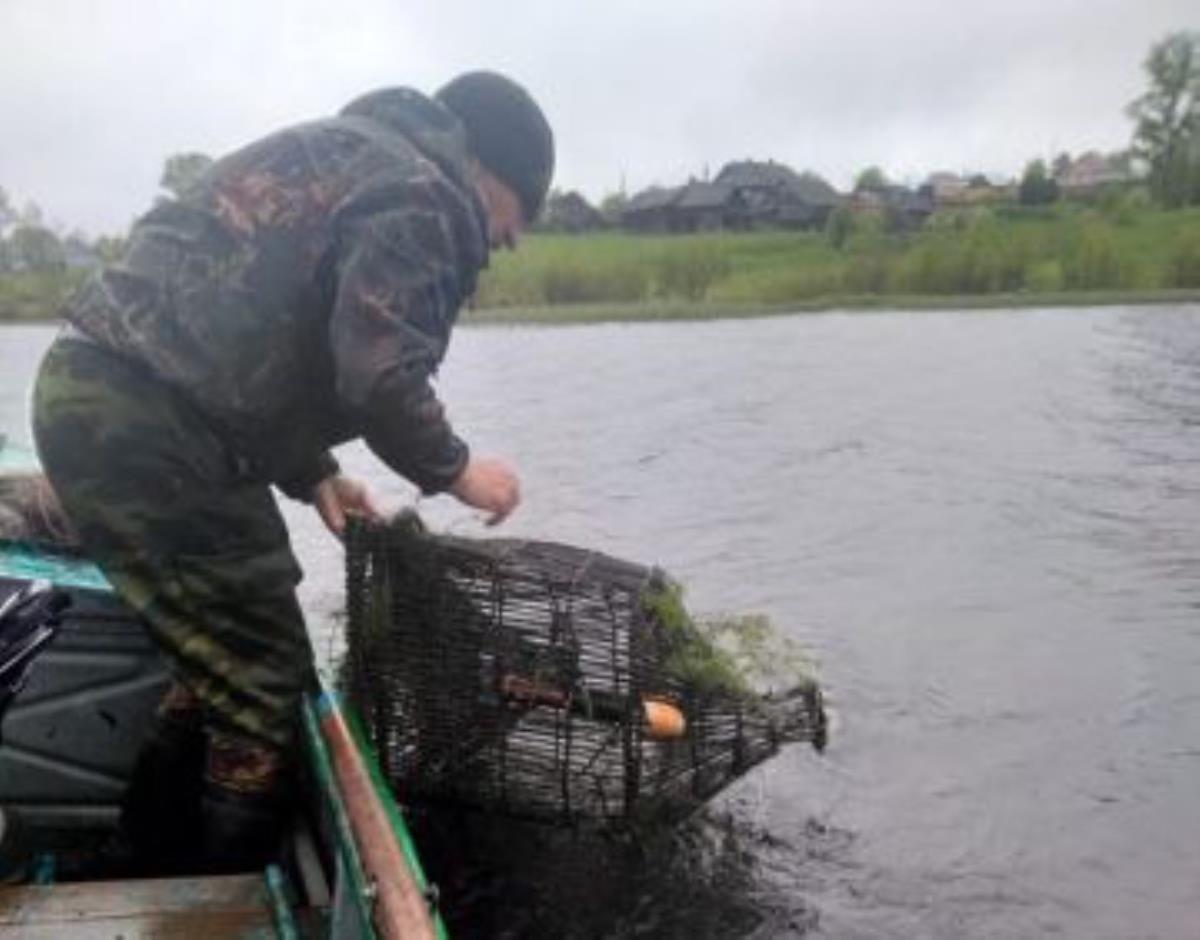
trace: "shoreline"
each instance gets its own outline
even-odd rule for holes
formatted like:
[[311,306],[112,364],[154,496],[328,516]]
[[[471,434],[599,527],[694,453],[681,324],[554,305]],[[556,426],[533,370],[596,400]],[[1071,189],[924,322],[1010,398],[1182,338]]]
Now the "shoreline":
[[491,308],[464,311],[459,326],[518,325],[576,325],[600,323],[667,322],[739,319],[825,313],[953,311],[964,312],[1030,308],[1064,309],[1110,306],[1143,306],[1200,303],[1200,288],[1178,289],[1053,292],[1029,292],[941,295],[837,295],[781,304],[740,304],[670,301],[623,304],[590,304]]
[[[614,304],[610,303],[468,309],[460,316],[459,326],[524,325],[546,326],[646,322],[685,322],[772,317],[822,313],[956,311],[965,312],[1030,308],[1069,309],[1082,307],[1141,306],[1200,303],[1200,288],[1177,289],[930,295],[839,295],[775,304],[689,302],[676,300]],[[0,326],[54,326],[62,323],[58,317],[0,317]]]

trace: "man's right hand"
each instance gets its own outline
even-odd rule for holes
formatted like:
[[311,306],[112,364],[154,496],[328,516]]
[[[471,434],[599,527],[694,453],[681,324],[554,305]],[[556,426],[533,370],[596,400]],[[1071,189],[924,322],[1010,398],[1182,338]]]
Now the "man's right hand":
[[486,525],[495,526],[507,518],[520,502],[520,482],[515,472],[505,461],[494,458],[482,458],[478,459],[471,457],[460,475],[447,491],[462,503],[489,513]]
[[337,537],[343,538],[347,516],[361,516],[376,522],[381,522],[386,518],[379,508],[371,490],[362,482],[339,474],[325,478],[313,489],[312,502],[329,531]]

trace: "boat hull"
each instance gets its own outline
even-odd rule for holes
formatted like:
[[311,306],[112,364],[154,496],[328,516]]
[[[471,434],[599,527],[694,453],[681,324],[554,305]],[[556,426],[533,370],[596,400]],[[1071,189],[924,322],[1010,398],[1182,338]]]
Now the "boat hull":
[[[61,938],[121,935],[125,936],[300,937],[446,937],[442,921],[433,909],[412,912],[422,923],[398,929],[382,909],[380,884],[404,884],[411,896],[423,900],[428,889],[411,837],[351,716],[347,719],[336,696],[316,688],[304,701],[301,718],[304,745],[300,781],[303,798],[277,862],[265,870],[222,879],[208,876],[93,882],[88,866],[97,849],[115,829],[120,804],[136,757],[170,677],[138,617],[90,571],[67,573],[85,563],[28,546],[0,543],[0,602],[29,583],[12,560],[61,571],[53,581],[73,599],[55,639],[37,657],[27,683],[13,699],[3,721],[0,749],[0,812],[21,821],[22,837],[34,866],[27,874],[36,883],[0,888],[0,934]],[[378,846],[385,845],[402,870],[389,870],[378,862]],[[359,786],[347,790],[346,765],[354,766]]]
[[[112,594],[97,590],[67,588],[73,601],[54,640],[39,656],[26,685],[15,698],[5,716],[0,754],[0,804],[17,811],[32,823],[70,827],[111,825],[157,702],[169,682],[165,666],[138,619]],[[28,582],[0,575],[0,598],[4,598]]]
[[[0,934],[33,938],[202,936],[211,937],[446,938],[446,930],[435,906],[410,834],[352,714],[347,714],[335,695],[317,686],[302,704],[301,801],[277,860],[264,870],[231,876],[88,881],[88,863],[115,827],[125,789],[158,701],[170,681],[165,665],[136,614],[123,603],[94,564],[60,547],[0,539],[0,602],[32,581],[44,580],[70,595],[72,602],[53,641],[39,653],[27,680],[0,719],[0,853],[6,848],[5,832],[20,829],[20,847],[32,863],[25,884],[0,888]],[[0,474],[39,472],[33,452],[6,443],[0,434]],[[400,894],[419,901],[398,915],[388,900]],[[0,858],[0,874],[15,871]]]

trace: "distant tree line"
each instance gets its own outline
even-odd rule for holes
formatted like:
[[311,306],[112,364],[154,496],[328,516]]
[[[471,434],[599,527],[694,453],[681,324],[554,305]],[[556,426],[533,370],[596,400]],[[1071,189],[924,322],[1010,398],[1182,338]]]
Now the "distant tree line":
[[1152,47],[1144,65],[1149,78],[1149,89],[1129,105],[1127,113],[1135,121],[1134,154],[1146,164],[1150,186],[1156,198],[1169,209],[1200,203],[1200,31],[1173,33]]
[[54,232],[44,225],[40,208],[35,203],[27,203],[20,211],[14,207],[7,192],[0,187],[0,274],[18,270],[51,271],[65,269],[65,254],[62,242]]
[[[1148,89],[1125,109],[1135,124],[1129,148],[1108,154],[1091,151],[1075,156],[1062,152],[1051,160],[1031,159],[1016,185],[994,184],[984,175],[933,174],[927,184],[914,188],[895,183],[879,166],[866,166],[856,176],[850,193],[839,196],[840,207],[829,212],[810,213],[802,228],[824,223],[831,242],[841,247],[854,227],[851,216],[866,214],[883,215],[886,232],[908,231],[923,223],[936,209],[1013,202],[1026,207],[1045,207],[1063,198],[1104,203],[1109,210],[1119,201],[1130,212],[1148,206],[1151,201],[1168,210],[1200,204],[1200,32],[1174,32],[1152,46],[1145,62]],[[584,231],[604,227],[640,228],[630,222],[630,211],[646,205],[658,213],[662,224],[671,208],[663,202],[676,192],[694,210],[697,197],[713,197],[706,180],[677,187],[652,187],[630,197],[623,192],[607,195],[594,210],[576,193],[553,193],[543,225],[550,231]],[[658,231],[693,231],[681,218],[678,225],[658,224]],[[740,228],[737,213],[731,214],[718,228]],[[758,166],[788,170],[785,166],[768,161]],[[949,191],[937,192],[937,176]],[[820,186],[829,185],[811,174],[798,174],[815,178]]]
[[[1107,189],[1118,189],[1136,177],[1144,180],[1143,196],[1170,210],[1200,204],[1200,31],[1174,32],[1152,46],[1144,62],[1148,88],[1125,108],[1134,125],[1130,150],[1113,155],[1087,154],[1076,160],[1064,152],[1050,160],[1030,160],[1015,188],[993,187],[980,173],[958,182],[984,197],[967,202],[997,201],[999,191],[1022,206],[1037,207],[1055,203],[1072,189],[1072,176],[1083,164],[1101,182],[1108,170],[1120,183]],[[38,205],[28,201],[19,210],[5,190],[0,187],[0,275],[18,273],[51,274],[108,260],[119,253],[122,237],[105,236],[90,239],[78,230],[64,233],[47,223]],[[841,249],[859,227],[851,216],[882,214],[885,232],[910,230],[930,217],[942,201],[932,198],[924,208],[912,201],[913,192],[892,182],[879,166],[869,166],[857,174],[852,193],[805,216],[805,226],[823,225],[830,242]],[[552,230],[572,231],[611,226],[626,218],[646,192],[630,198],[624,192],[607,195],[595,210],[575,193],[552,193],[544,226]],[[203,153],[185,152],[166,158],[159,183],[167,196],[182,197],[214,161]],[[1104,199],[1123,201],[1127,212],[1138,208],[1137,197],[1104,191],[1102,184],[1090,189]],[[796,184],[806,183],[810,192],[833,188],[811,173],[793,174]],[[706,181],[675,188],[712,201],[716,196]],[[782,171],[788,168],[767,162],[768,169]],[[753,205],[741,208],[741,219]],[[1075,192],[1085,190],[1074,180]]]
[[15,208],[7,191],[0,187],[0,275],[17,274],[50,275],[62,273],[71,268],[85,268],[115,257],[122,242],[121,237],[103,236],[92,239],[79,230],[73,230],[63,234],[47,223],[40,207],[33,201],[26,202],[20,209]]
[[[50,275],[62,273],[71,268],[85,268],[113,259],[119,254],[124,238],[104,235],[91,239],[77,229],[63,234],[46,222],[43,211],[34,201],[28,201],[18,210],[5,188],[0,187],[0,274],[17,274]],[[181,197],[214,161],[205,154],[192,152],[172,155],[165,161],[159,184],[171,197]]]
[[[1200,32],[1184,31],[1171,34],[1152,46],[1143,66],[1149,80],[1147,90],[1127,106],[1126,113],[1135,123],[1130,150],[1109,158],[1115,169],[1129,171],[1134,163],[1139,165],[1152,198],[1164,208],[1173,209],[1200,204]],[[1049,167],[1039,158],[1026,165],[1019,187],[1019,200],[1022,205],[1036,206],[1054,203],[1061,195],[1061,181],[1069,176],[1073,165],[1069,154],[1060,154]]]

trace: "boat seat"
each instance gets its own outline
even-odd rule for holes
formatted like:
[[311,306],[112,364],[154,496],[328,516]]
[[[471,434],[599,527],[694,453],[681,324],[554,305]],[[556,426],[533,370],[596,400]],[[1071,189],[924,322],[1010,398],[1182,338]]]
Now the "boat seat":
[[238,875],[0,887],[0,937],[18,937],[31,940],[138,940],[142,938],[267,938],[277,936],[267,884],[262,873]]

